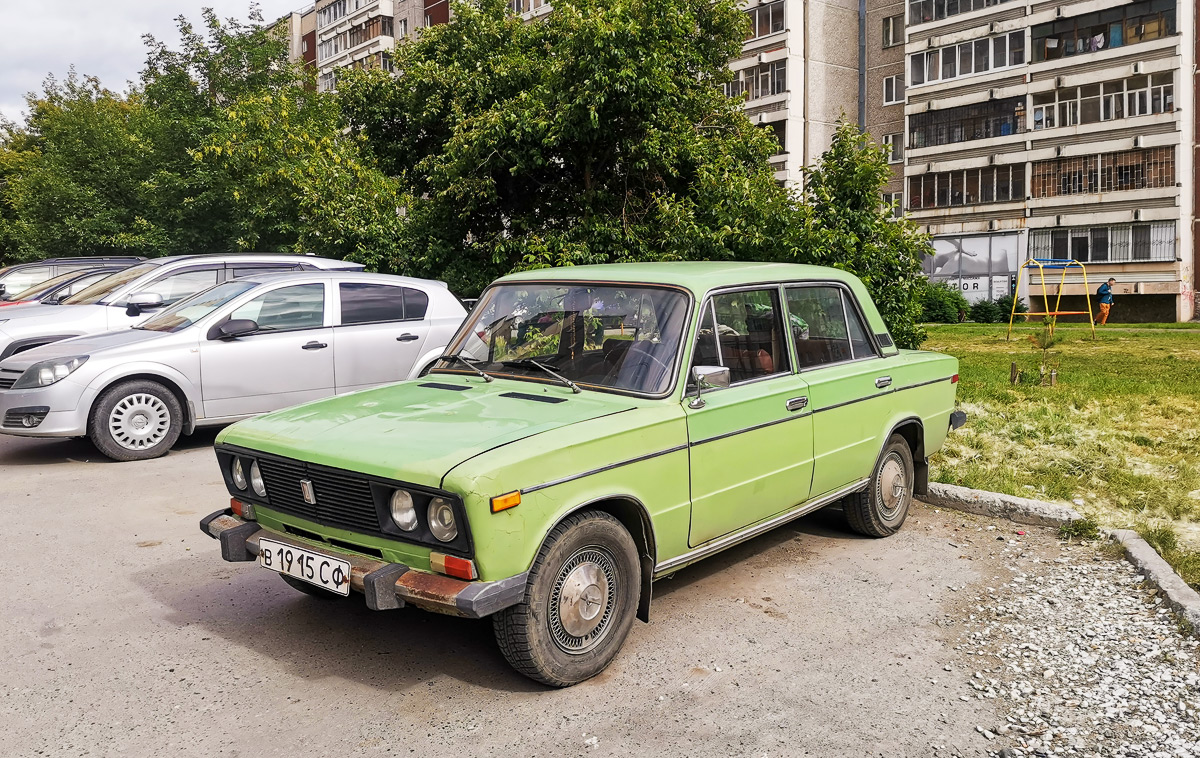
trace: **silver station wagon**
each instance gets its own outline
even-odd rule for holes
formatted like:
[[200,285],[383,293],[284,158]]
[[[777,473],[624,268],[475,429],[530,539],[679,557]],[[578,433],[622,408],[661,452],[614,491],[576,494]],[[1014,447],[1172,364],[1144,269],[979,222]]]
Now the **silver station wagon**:
[[39,437],[89,437],[102,453],[116,460],[147,459],[165,454],[181,436],[200,426],[219,425],[300,403],[416,377],[437,361],[467,313],[442,282],[377,274],[329,271],[248,276],[219,284],[174,305],[130,329],[68,339],[12,355],[0,363],[0,433]]

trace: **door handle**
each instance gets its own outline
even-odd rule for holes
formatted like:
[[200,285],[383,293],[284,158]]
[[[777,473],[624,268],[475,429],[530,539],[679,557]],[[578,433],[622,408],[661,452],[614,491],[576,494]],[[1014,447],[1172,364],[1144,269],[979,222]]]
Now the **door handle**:
[[892,378],[889,376],[885,376],[875,379],[875,386],[881,389],[890,386],[892,382]]
[[807,407],[808,399],[805,395],[787,400],[785,404],[786,409],[791,412],[799,411]]
[[397,341],[402,342],[409,342],[414,341],[419,339],[419,336],[414,334],[409,333],[405,333],[396,338]]
[[327,347],[326,343],[314,341],[311,341],[302,346],[302,349],[307,350],[316,350],[323,349]]

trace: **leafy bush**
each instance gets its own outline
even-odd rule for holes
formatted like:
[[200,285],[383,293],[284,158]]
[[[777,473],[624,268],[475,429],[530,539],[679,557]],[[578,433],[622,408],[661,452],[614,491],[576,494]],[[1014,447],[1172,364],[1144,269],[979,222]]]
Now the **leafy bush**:
[[972,305],[970,311],[970,316],[971,320],[977,323],[996,323],[1007,320],[1008,312],[1006,311],[1002,312],[999,306],[995,302],[988,300],[982,300]]
[[[1007,321],[1010,315],[1013,314],[1013,295],[1005,295],[996,299],[995,303],[1001,311],[1003,315],[1002,321]],[[1029,307],[1019,296],[1016,300],[1016,305],[1014,321],[1023,321],[1027,319],[1022,314],[1029,312]]]
[[921,304],[922,308],[921,321],[928,323],[958,323],[963,315],[970,311],[970,306],[959,289],[945,282],[938,282],[927,285],[921,295]]
[[1063,539],[1095,540],[1100,538],[1099,526],[1097,520],[1091,516],[1086,516],[1060,526],[1058,530],[1059,537]]

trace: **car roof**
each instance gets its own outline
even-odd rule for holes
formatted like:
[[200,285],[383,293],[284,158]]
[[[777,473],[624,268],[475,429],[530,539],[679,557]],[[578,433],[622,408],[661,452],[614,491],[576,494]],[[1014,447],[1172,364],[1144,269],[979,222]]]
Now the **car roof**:
[[829,267],[797,264],[757,262],[680,261],[676,262],[622,263],[537,269],[511,274],[501,278],[498,282],[545,280],[556,281],[580,281],[665,284],[685,287],[698,294],[713,289],[730,286],[793,281],[816,280],[852,282],[854,276],[846,272]]
[[336,270],[341,269],[360,270],[364,265],[354,262],[302,254],[272,253],[248,253],[212,253],[175,255],[149,259],[143,262],[158,265],[165,265],[176,262],[197,260],[218,263],[267,263],[278,262],[305,263],[326,270]]

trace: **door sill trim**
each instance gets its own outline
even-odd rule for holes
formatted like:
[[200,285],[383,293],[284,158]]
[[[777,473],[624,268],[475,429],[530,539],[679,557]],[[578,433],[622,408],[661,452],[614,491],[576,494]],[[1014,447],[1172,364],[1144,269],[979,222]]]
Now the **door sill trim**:
[[664,561],[656,566],[654,575],[656,579],[708,556],[753,538],[783,524],[806,515],[832,503],[851,493],[862,489],[870,481],[867,477],[852,484],[802,504],[798,507],[741,530],[715,539],[703,545],[674,558]]

